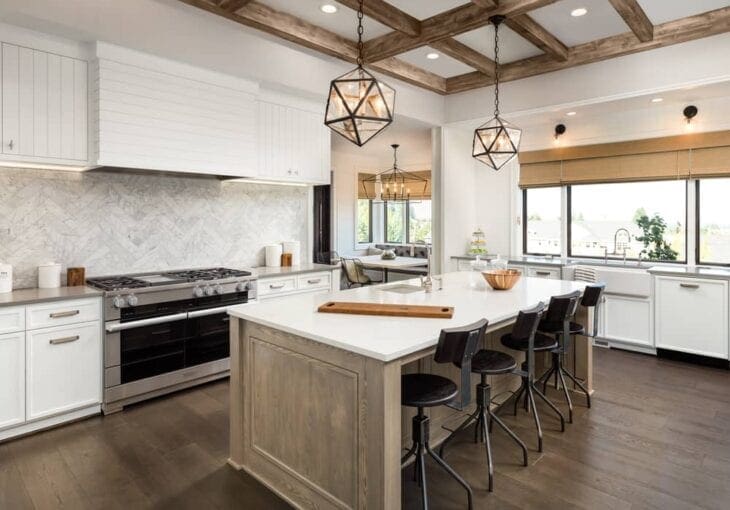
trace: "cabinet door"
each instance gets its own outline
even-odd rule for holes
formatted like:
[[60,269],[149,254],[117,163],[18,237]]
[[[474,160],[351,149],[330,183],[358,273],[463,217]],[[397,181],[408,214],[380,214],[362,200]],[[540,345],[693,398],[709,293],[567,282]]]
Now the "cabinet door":
[[527,267],[527,276],[532,277],[550,279],[555,279],[559,280],[561,276],[560,269],[539,267]]
[[727,359],[728,355],[728,281],[687,278],[656,277],[655,290],[656,304],[655,317],[656,347]]
[[653,347],[651,303],[650,299],[606,294],[602,298],[600,313],[599,338]]
[[25,421],[25,332],[20,332],[0,335],[0,429],[18,424]]
[[2,153],[20,155],[20,145],[19,141],[20,131],[19,125],[20,121],[20,54],[19,47],[3,43],[2,48]]
[[101,399],[101,375],[102,371],[101,348],[102,343],[100,321],[42,329],[28,332],[26,346],[26,379],[27,395],[26,406],[28,419],[36,419],[100,403]]

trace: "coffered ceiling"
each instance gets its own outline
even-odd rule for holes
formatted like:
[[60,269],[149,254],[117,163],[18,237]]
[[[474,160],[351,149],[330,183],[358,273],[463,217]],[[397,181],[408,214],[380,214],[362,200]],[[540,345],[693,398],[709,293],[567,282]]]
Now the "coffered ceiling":
[[[451,94],[489,85],[494,82],[493,59],[493,28],[488,21],[490,16],[501,13],[507,17],[506,26],[500,27],[500,59],[503,64],[501,76],[503,81],[514,80],[706,37],[730,31],[730,0],[365,0],[364,45],[366,67],[441,94]],[[328,55],[352,62],[356,59],[356,11],[358,0],[178,0],[204,10]],[[326,4],[336,7],[336,12],[327,14],[320,8]],[[575,9],[586,9],[583,16],[570,15]]]

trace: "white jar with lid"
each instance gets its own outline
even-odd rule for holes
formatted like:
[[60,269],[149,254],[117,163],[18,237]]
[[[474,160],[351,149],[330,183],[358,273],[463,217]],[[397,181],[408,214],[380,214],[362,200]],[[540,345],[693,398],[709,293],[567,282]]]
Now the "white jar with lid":
[[0,262],[0,293],[7,293],[12,292],[13,288],[13,269],[11,265]]
[[38,266],[38,288],[56,288],[60,287],[61,281],[61,264],[53,262],[49,262]]

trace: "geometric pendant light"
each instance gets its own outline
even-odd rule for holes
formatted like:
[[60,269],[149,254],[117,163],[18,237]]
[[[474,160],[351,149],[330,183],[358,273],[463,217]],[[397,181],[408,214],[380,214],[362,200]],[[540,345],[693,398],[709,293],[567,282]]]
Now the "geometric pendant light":
[[362,21],[363,17],[363,0],[359,0],[358,17],[358,47],[357,67],[351,71],[333,80],[330,84],[324,124],[350,141],[359,146],[363,145],[392,123],[394,114],[395,90],[376,78],[363,68],[363,43],[362,39],[363,31]]
[[[393,154],[393,165],[390,169],[362,180],[363,191],[367,199],[371,200],[375,203],[418,203],[419,199],[425,196],[428,190],[429,180],[420,175],[402,170],[398,165],[397,156],[398,144],[392,144]],[[410,198],[416,197],[415,201]]]
[[495,170],[499,170],[516,156],[518,152],[522,133],[519,128],[501,118],[499,114],[499,37],[498,32],[499,26],[504,20],[505,16],[493,16],[488,20],[494,25],[495,65],[495,88],[494,117],[476,129],[474,133],[472,152],[473,157]]

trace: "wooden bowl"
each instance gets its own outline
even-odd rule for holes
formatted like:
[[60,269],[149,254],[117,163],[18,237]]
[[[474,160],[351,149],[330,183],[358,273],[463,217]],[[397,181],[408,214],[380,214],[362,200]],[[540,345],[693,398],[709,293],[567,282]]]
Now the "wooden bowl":
[[496,270],[490,270],[482,272],[482,275],[489,285],[495,290],[509,290],[515,285],[520,278],[521,274],[521,270],[511,269],[500,269]]

